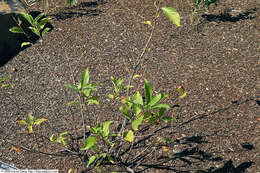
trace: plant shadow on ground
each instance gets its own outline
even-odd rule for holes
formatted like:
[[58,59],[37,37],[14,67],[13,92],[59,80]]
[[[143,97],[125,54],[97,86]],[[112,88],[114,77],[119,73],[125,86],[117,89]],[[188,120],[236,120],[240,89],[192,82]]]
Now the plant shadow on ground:
[[252,16],[260,9],[256,8],[252,8],[254,9],[250,9],[242,13],[240,13],[236,15],[235,16],[231,14],[232,10],[225,10],[225,12],[217,15],[209,14],[205,14],[201,16],[209,22],[213,22],[211,21],[218,22],[237,22],[243,20],[251,20],[255,18],[255,16]]
[[[1,37],[0,48],[0,56],[1,54],[0,61],[0,67],[3,66],[20,52],[31,46],[20,47],[23,42],[31,42],[32,44],[36,43],[39,38],[40,37],[33,33],[32,32],[28,27],[31,25],[20,15],[11,14],[7,14],[5,15],[0,17],[0,22],[2,18],[6,18],[5,21],[8,22],[1,30],[0,33],[3,37]],[[27,36],[26,35],[22,34],[10,33],[9,29],[17,25],[13,19],[18,20],[18,17],[21,18],[22,22],[21,26],[26,33],[27,33],[30,38],[29,40]],[[40,14],[42,12],[36,11],[31,11],[33,12],[28,13],[34,17],[34,18]],[[54,27],[49,23],[47,23],[43,29],[47,28],[46,27],[50,28],[50,32],[52,31]],[[45,17],[44,15],[42,18]]]
[[[57,20],[64,20],[75,17],[90,16],[95,16],[99,15],[104,12],[103,11],[96,9],[87,9],[90,8],[97,8],[100,4],[104,4],[97,1],[92,1],[90,2],[82,2],[78,5],[73,7],[68,7],[64,9],[66,11],[62,11],[58,13],[51,15],[53,17]],[[67,13],[66,10],[69,10]]]
[[[154,169],[160,171],[173,171],[177,173],[188,173],[192,172],[205,173],[244,173],[254,162],[251,161],[242,163],[236,167],[233,164],[232,160],[225,161],[224,165],[222,167],[214,168],[213,166],[207,169],[203,170],[188,170],[184,167],[190,166],[194,164],[199,164],[202,162],[223,162],[224,159],[221,157],[214,157],[212,153],[207,153],[199,148],[197,144],[208,143],[208,141],[204,141],[202,136],[190,136],[192,137],[187,137],[173,141],[172,143],[167,146],[171,149],[169,150],[174,149],[175,146],[182,145],[184,150],[173,153],[169,155],[162,154],[154,159],[158,161],[155,163],[144,163],[145,157],[151,154],[151,150],[145,152],[130,162],[119,162],[121,166],[134,168],[137,167],[142,168],[135,172],[138,173],[142,173],[148,170]],[[121,156],[127,153],[131,150],[133,151],[142,148],[146,148],[145,142],[154,135],[152,135],[147,137],[138,141],[131,146],[125,150],[120,154]],[[176,161],[182,162],[182,166],[168,166],[167,163]],[[112,164],[108,161],[103,164],[106,165],[110,165]],[[156,146],[157,150],[159,150],[162,146]],[[167,129],[167,126],[163,127]],[[185,170],[180,169],[186,169]]]

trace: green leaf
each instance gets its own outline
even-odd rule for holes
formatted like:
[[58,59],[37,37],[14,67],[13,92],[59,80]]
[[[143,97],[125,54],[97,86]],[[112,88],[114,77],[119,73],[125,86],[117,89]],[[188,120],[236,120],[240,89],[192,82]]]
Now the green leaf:
[[48,120],[44,118],[43,118],[39,119],[37,119],[34,123],[35,125],[39,125],[43,122]]
[[0,78],[0,83],[4,81],[10,77],[8,76],[4,76],[6,77]]
[[187,95],[187,91],[186,93],[184,87],[181,86],[177,88],[177,92],[181,95],[178,97],[183,98]]
[[123,136],[125,141],[129,142],[133,142],[134,138],[134,132],[131,130],[124,132]]
[[88,167],[96,160],[97,156],[95,155],[94,155],[90,157],[86,167]]
[[43,38],[44,36],[44,35],[51,29],[47,27],[47,28],[44,29],[41,34],[42,36]]
[[29,14],[27,14],[23,12],[21,14],[32,26],[34,24],[34,20],[32,16]]
[[29,124],[33,125],[34,123],[34,116],[31,115],[31,113],[28,114]]
[[99,101],[98,103],[97,99],[88,99],[88,105],[93,104],[99,105]]
[[177,120],[174,118],[169,116],[165,116],[160,119],[166,123],[168,123],[168,121]]
[[76,87],[72,85],[66,84],[63,85],[67,88],[69,88],[77,92],[78,93],[80,93],[80,90]]
[[174,9],[170,7],[163,7],[161,8],[165,15],[170,19],[172,23],[179,27],[180,25],[181,27],[180,22],[180,16],[178,12]]
[[50,141],[53,142],[57,141],[56,140],[54,136],[54,135],[53,133],[50,137]]
[[120,110],[123,114],[128,120],[131,120],[131,114],[130,116],[129,111],[125,106],[121,106],[120,109]]
[[132,121],[131,126],[132,124],[132,129],[136,131],[138,130],[138,126],[142,123],[144,116],[145,115],[140,115],[142,116],[139,116],[136,120]]
[[78,101],[71,101],[67,103],[67,105],[68,107],[73,105],[77,105],[82,104]]
[[89,82],[89,80],[90,78],[88,69],[84,69],[86,70],[82,73],[81,82],[81,86],[82,88],[86,87]]
[[38,20],[44,16],[44,13],[41,13],[34,19],[36,22],[40,21]]
[[136,114],[134,115],[138,115],[142,110],[142,108],[143,102],[142,95],[137,91],[133,96],[133,104],[134,102],[133,108],[133,112]]
[[37,28],[31,27],[27,27],[30,28],[32,32],[36,34],[37,36],[41,37],[40,32]]
[[82,150],[87,150],[92,147],[96,144],[96,137],[91,136],[89,137],[85,140],[85,144],[83,148],[79,149]]
[[34,133],[33,128],[33,126],[31,125],[26,126],[28,127],[29,134],[30,133]]
[[170,109],[170,106],[167,104],[160,104],[153,106],[152,109],[156,109],[161,108]]
[[152,98],[152,89],[151,84],[147,81],[149,80],[144,79],[145,85],[145,92],[144,90],[145,96],[145,100],[146,104],[144,105],[148,105],[150,102]]
[[44,27],[51,19],[50,17],[46,17],[44,18],[39,22],[37,26],[39,29],[43,29]]
[[113,121],[107,121],[103,123],[102,130],[102,136],[103,136],[106,141],[109,135],[109,127],[112,122],[113,124]]
[[151,21],[143,21],[145,22],[141,22],[144,24],[152,26],[152,25]]
[[24,33],[22,29],[19,27],[13,27],[9,29],[10,32],[15,33],[22,33],[23,34]]
[[107,156],[107,157],[110,162],[110,163],[114,164],[115,162],[111,156]]
[[148,105],[148,107],[151,107],[157,104],[162,100],[167,97],[168,97],[168,94],[156,94],[158,95],[154,96]]
[[110,94],[107,96],[111,99],[114,99],[114,95]]
[[104,158],[108,155],[105,153],[103,153],[100,155]]
[[21,47],[27,46],[28,45],[32,45],[32,43],[30,42],[23,42],[21,45]]
[[18,123],[22,125],[27,125],[28,123],[24,120],[17,120]]

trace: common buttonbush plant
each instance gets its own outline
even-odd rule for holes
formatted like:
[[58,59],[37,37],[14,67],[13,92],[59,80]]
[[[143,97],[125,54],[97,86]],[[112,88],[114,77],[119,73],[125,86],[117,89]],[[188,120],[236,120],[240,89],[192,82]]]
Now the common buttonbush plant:
[[[83,140],[74,140],[70,137],[72,132],[67,131],[57,134],[53,134],[49,137],[50,141],[58,144],[67,151],[77,155],[88,169],[93,169],[102,170],[102,166],[109,164],[121,167],[129,172],[135,172],[136,166],[132,167],[128,165],[138,165],[140,155],[134,155],[132,159],[125,158],[126,153],[131,154],[134,145],[141,140],[144,140],[147,135],[156,135],[157,131],[152,131],[148,134],[145,133],[144,129],[148,128],[157,127],[158,124],[166,124],[175,118],[166,114],[170,107],[165,101],[169,95],[165,93],[154,93],[152,86],[148,79],[144,79],[143,93],[138,91],[131,85],[131,80],[136,77],[136,70],[140,63],[152,37],[155,26],[152,21],[144,21],[143,23],[152,27],[152,31],[138,60],[129,78],[128,84],[124,84],[124,78],[117,79],[111,76],[111,79],[114,90],[108,97],[113,100],[118,101],[120,105],[119,108],[122,120],[119,124],[112,119],[110,120],[100,122],[98,121],[91,125],[85,124],[85,115],[89,105],[98,105],[99,103],[97,94],[99,83],[91,83],[89,70],[85,69],[82,74],[80,82],[77,84],[65,84],[64,86],[72,90],[77,93],[78,98],[66,104],[69,106],[76,105],[81,109],[82,126],[84,130],[81,136]],[[169,18],[171,22],[177,26],[180,26],[180,17],[178,12],[174,9],[170,7],[160,7],[160,3],[156,1],[154,4],[156,11],[155,19],[159,18],[160,10]],[[33,116],[29,113],[28,121],[22,120],[18,120],[19,123],[27,126],[30,133],[33,133],[33,126],[38,125],[47,120],[45,119],[41,119],[35,120]],[[186,96],[186,93],[183,87],[179,87],[177,90],[182,98]],[[71,147],[76,141],[78,148]],[[153,144],[152,142],[144,151],[148,150]],[[130,94],[130,89],[133,90],[132,94]],[[166,143],[170,140],[165,139]],[[140,139],[140,135],[144,137]],[[126,96],[124,91],[127,91]]]

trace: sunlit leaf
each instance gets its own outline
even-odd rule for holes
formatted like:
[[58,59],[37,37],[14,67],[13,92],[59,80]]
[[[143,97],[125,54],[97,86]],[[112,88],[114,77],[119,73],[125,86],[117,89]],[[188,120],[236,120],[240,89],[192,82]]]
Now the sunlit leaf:
[[50,141],[53,142],[57,141],[56,140],[54,136],[54,135],[53,133],[50,137]]
[[41,13],[34,19],[37,23],[38,21],[38,20],[44,16],[44,13]]
[[170,19],[172,23],[179,27],[180,25],[181,27],[180,22],[180,16],[178,12],[174,9],[170,7],[163,7],[161,8],[165,15]]
[[29,124],[33,125],[34,123],[34,116],[31,115],[31,113],[28,114]]
[[114,99],[114,95],[110,94],[107,96],[111,99]]
[[133,142],[134,138],[134,132],[131,130],[124,132],[124,140],[128,142]]
[[186,90],[181,86],[177,88],[177,92],[181,95],[178,97],[183,98],[187,95],[187,92],[184,91]]
[[40,32],[39,30],[33,27],[27,27],[31,29],[30,30],[38,36],[41,37]]
[[78,101],[71,101],[67,103],[68,108],[69,107],[73,105],[79,105],[81,103]]
[[81,88],[78,88],[72,85],[66,84],[63,85],[67,88],[69,88],[77,92],[78,93],[81,91],[79,89]]
[[154,106],[151,108],[156,109],[161,108],[170,109],[170,106],[167,104],[159,104]]
[[130,116],[129,111],[125,106],[121,106],[120,109],[120,110],[126,118],[130,120],[131,118],[131,114]]
[[0,78],[0,83],[4,81],[10,77],[8,76],[4,76],[6,77]]
[[97,156],[95,155],[94,155],[90,157],[88,162],[86,166],[87,167],[88,167],[96,160]]
[[102,128],[103,134],[102,134],[105,140],[107,140],[107,139],[109,135],[109,127],[112,122],[113,124],[113,121],[106,121],[105,123],[104,121]]
[[22,125],[27,125],[27,122],[24,120],[17,120],[18,123]]
[[33,126],[31,125],[29,125],[27,126],[29,133],[34,133],[33,128]]
[[82,150],[87,150],[92,147],[96,144],[96,137],[91,136],[89,137],[85,140],[85,144],[83,148],[79,149]]
[[37,119],[34,123],[35,125],[39,125],[43,122],[48,120],[44,118],[43,118],[39,119]]
[[152,25],[151,21],[144,21],[141,23],[148,25],[152,26]]
[[167,146],[162,146],[162,150],[165,152],[168,152],[169,151],[169,147]]
[[22,29],[19,27],[13,27],[9,29],[10,32],[15,33],[24,33]]
[[138,126],[142,123],[144,116],[145,115],[140,115],[142,116],[139,116],[136,120],[132,121],[131,126],[132,124],[132,129],[136,131],[138,130]]
[[168,123],[168,121],[177,120],[174,118],[169,116],[165,116],[160,119],[166,123]]
[[107,157],[110,162],[110,163],[114,164],[115,162],[111,156],[107,156]]
[[27,14],[23,12],[20,14],[32,25],[34,25],[34,21],[33,17],[29,14]]
[[145,96],[145,100],[147,106],[150,102],[152,98],[152,87],[150,83],[149,84],[148,80],[144,79],[145,85],[145,92],[144,90]]
[[90,77],[88,69],[85,69],[83,73],[82,72],[81,83],[81,87],[84,87],[82,88],[86,87],[89,82]]
[[32,43],[30,42],[23,42],[21,45],[21,47],[27,46],[28,45],[32,45]]
[[139,78],[143,77],[141,75],[137,74],[133,76],[133,79]]

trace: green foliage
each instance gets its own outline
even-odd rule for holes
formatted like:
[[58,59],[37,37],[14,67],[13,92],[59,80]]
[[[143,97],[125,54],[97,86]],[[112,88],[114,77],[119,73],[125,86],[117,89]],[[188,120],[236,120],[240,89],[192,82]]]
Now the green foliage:
[[[94,91],[97,91],[97,86],[99,86],[99,84],[97,83],[90,83],[90,75],[88,69],[86,69],[82,74],[81,78],[81,82],[77,85],[75,85],[65,84],[64,86],[68,88],[73,90],[81,96],[83,96],[84,101],[86,101],[88,105],[94,104],[98,105],[99,103],[97,99],[98,99],[98,96],[93,94]],[[74,101],[76,100],[70,102],[67,104],[68,106],[80,104],[82,103],[79,101]]]
[[60,133],[58,137],[56,139],[54,134],[51,135],[50,140],[51,142],[55,142],[60,143],[64,148],[67,144],[67,141],[66,143],[67,137],[64,136],[69,134],[67,133],[69,132],[62,132],[64,133]]
[[[131,147],[137,139],[137,134],[146,135],[142,130],[144,126],[151,127],[160,123],[166,123],[169,121],[174,120],[174,118],[166,115],[166,111],[170,109],[170,106],[164,102],[169,95],[165,93],[160,93],[154,94],[151,83],[146,79],[144,79],[144,86],[143,93],[135,90],[130,94],[131,81],[134,78],[140,77],[140,75],[134,75],[136,71],[136,67],[129,80],[129,85],[124,85],[124,78],[115,79],[113,76],[111,79],[114,89],[112,94],[109,94],[109,98],[117,100],[121,99],[120,113],[122,122],[110,120],[103,122],[94,122],[94,125],[90,126],[85,126],[85,120],[83,115],[82,117],[84,131],[83,136],[83,144],[78,144],[79,148],[78,154],[81,158],[82,155],[86,156],[86,167],[98,167],[105,161],[115,165],[116,163],[123,158],[117,158],[119,150]],[[66,83],[64,86],[72,90],[78,94],[78,99],[71,101],[66,105],[70,106],[75,105],[80,105],[81,112],[85,113],[89,105],[93,104],[98,105],[99,103],[97,95],[95,93],[98,89],[99,83],[90,83],[90,77],[89,70],[85,69],[82,73],[80,83],[71,85]],[[40,20],[43,15],[38,16],[34,19],[29,15],[24,13],[23,16],[32,26],[29,28],[37,35],[41,37],[45,34],[40,32],[44,27],[44,25],[48,22],[49,18]],[[177,26],[180,26],[180,17],[178,12],[174,9],[170,7],[164,7],[160,8],[155,2],[154,4],[156,11],[156,20],[159,16],[159,11],[162,10],[165,15],[169,18],[171,22]],[[34,120],[33,116],[29,113],[29,121],[21,120],[17,121],[21,124],[27,125],[30,133],[33,133],[33,125],[38,125],[48,119],[42,119]],[[59,143],[63,147],[67,148],[68,146],[67,138],[68,132],[64,132],[55,137],[54,133],[50,137],[50,141]],[[24,33],[21,28],[17,27],[10,29],[12,32],[19,33]],[[177,90],[181,95],[182,98],[187,94],[182,87]],[[142,22],[150,26],[154,29],[153,23],[149,21]],[[152,33],[148,40],[143,53],[147,50],[147,46],[152,36]],[[127,96],[121,96],[123,92],[127,90]],[[72,6],[73,0],[67,0],[67,2]],[[86,137],[86,128],[89,130]],[[20,27],[21,22],[17,21]],[[25,46],[28,43],[24,43]],[[156,133],[148,131],[151,133]]]
[[[51,29],[47,27],[44,26],[52,19],[49,17],[44,17],[43,19],[44,13],[40,13],[39,15],[34,18],[29,14],[22,12],[21,14],[24,18],[25,20],[29,22],[30,26],[28,28],[35,34],[39,37],[41,38]],[[13,27],[9,29],[10,32],[15,33],[20,33],[24,34],[28,37],[27,33],[22,29],[21,25],[22,23],[20,19],[18,19],[18,23],[17,21],[18,26]],[[31,42],[23,42],[21,45],[21,47],[32,44]]]
[[0,79],[0,87],[2,88],[9,87],[13,88],[14,86],[14,85],[6,83],[5,81],[9,78],[9,76],[5,76],[1,78]]
[[32,114],[30,112],[28,115],[28,121],[24,120],[17,120],[18,123],[22,125],[26,125],[28,129],[29,134],[30,133],[34,133],[33,126],[38,125],[39,125],[44,122],[48,120],[44,118],[42,118],[35,120],[34,116],[30,115]]

